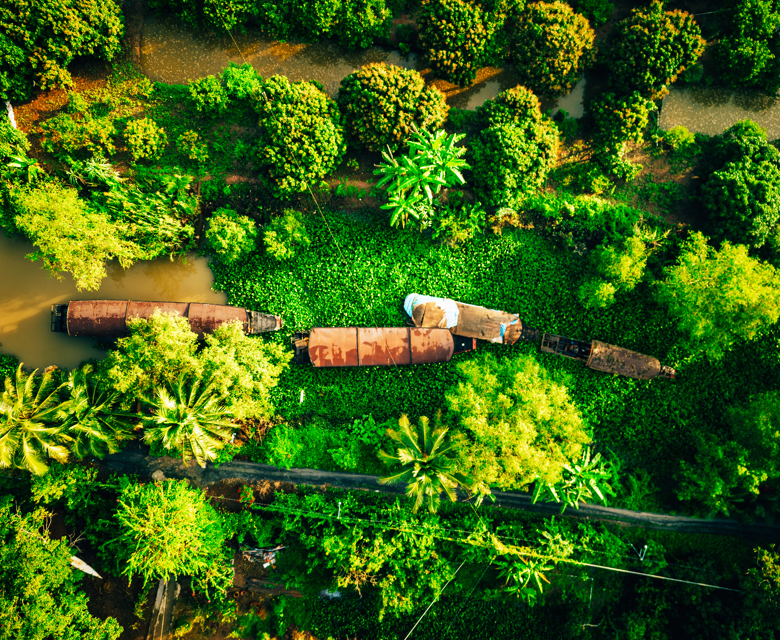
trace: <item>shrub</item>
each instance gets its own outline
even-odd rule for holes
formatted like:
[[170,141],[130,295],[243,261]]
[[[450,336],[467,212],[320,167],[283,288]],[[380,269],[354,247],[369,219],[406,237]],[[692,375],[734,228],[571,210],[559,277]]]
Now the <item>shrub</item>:
[[510,50],[517,70],[523,83],[533,89],[537,94],[548,97],[555,97],[569,92],[585,69],[592,65],[595,59],[594,32],[586,18],[575,12],[568,4],[560,2],[536,2],[527,6],[512,27]]
[[392,21],[392,13],[386,5],[386,0],[341,0],[341,4],[338,14],[338,22],[335,35],[342,46],[353,49],[355,48],[364,49],[372,46],[374,39],[386,36]]
[[443,95],[437,88],[427,87],[418,72],[383,63],[368,64],[342,80],[337,99],[338,104],[344,116],[344,125],[348,136],[358,145],[373,151],[380,151],[388,146],[394,151],[408,142],[414,127],[432,130],[440,128],[446,118],[448,109]]
[[224,112],[227,107],[229,100],[228,94],[220,79],[217,76],[211,75],[190,82],[189,87],[189,91],[193,104],[197,111],[207,114],[219,116]]
[[574,0],[574,6],[576,10],[587,18],[593,25],[597,27],[607,22],[614,8],[614,6],[611,0]]
[[478,110],[480,121],[484,127],[495,127],[505,125],[511,125],[523,127],[542,123],[543,118],[539,99],[529,89],[519,85],[513,88],[503,91],[494,98],[486,101]]
[[526,196],[542,186],[546,180],[548,172],[556,162],[558,149],[557,130],[550,122],[542,122],[521,127],[509,124],[485,129],[472,144],[470,151],[475,190],[479,199],[485,206],[518,208]]
[[780,29],[780,6],[771,0],[739,0],[727,35],[719,41],[715,49],[715,56],[724,80],[734,85],[757,88],[771,95],[777,94],[780,89],[780,39],[777,34]]
[[120,50],[123,36],[122,4],[116,0],[7,0],[0,5],[0,91],[0,100],[25,101],[30,97],[34,85],[45,89],[71,84],[71,77],[66,68],[75,57],[93,55],[111,61]]
[[154,159],[160,156],[168,142],[166,133],[163,128],[158,126],[151,118],[144,118],[128,121],[124,133],[125,141],[131,153],[134,163],[144,159]]
[[293,9],[291,16],[293,27],[298,34],[305,39],[311,41],[329,38],[334,34],[339,10],[341,6],[341,0],[293,0]]
[[340,114],[336,103],[310,82],[291,83],[284,76],[273,76],[264,83],[264,96],[257,100],[256,109],[260,116],[260,142],[257,153],[261,168],[260,179],[275,196],[284,197],[305,190],[307,185],[321,180],[339,164],[346,148]]
[[766,140],[766,134],[751,121],[743,121],[733,126],[721,135],[712,140],[702,173],[701,200],[711,218],[712,227],[716,237],[759,247],[763,246],[780,220],[780,151]]
[[107,117],[103,118],[96,118],[89,116],[81,116],[77,119],[73,116],[65,113],[61,113],[41,123],[41,128],[43,135],[41,143],[42,148],[50,153],[71,155],[81,151],[87,151],[96,155],[109,155],[115,152],[114,137],[117,133],[113,120]]
[[308,246],[311,242],[306,230],[304,215],[292,209],[285,209],[282,216],[274,219],[270,222],[263,234],[263,239],[268,253],[278,260],[284,260],[294,257],[299,249]]
[[185,155],[191,160],[195,161],[202,164],[206,162],[209,156],[208,151],[208,145],[205,140],[201,140],[199,134],[192,130],[188,130],[180,135],[176,141],[176,145],[179,152]]
[[584,306],[589,309],[602,308],[609,306],[614,302],[614,295],[618,292],[628,292],[634,289],[643,276],[648,256],[648,250],[643,241],[637,237],[627,237],[618,246],[602,245],[591,253],[590,259],[593,276],[586,281],[579,289],[579,297]]
[[615,90],[623,93],[638,91],[647,98],[656,99],[663,97],[668,91],[667,86],[674,82],[679,74],[697,61],[704,49],[705,42],[701,37],[700,29],[691,14],[679,10],[664,12],[661,0],[653,0],[649,6],[634,9],[631,16],[618,24],[606,58],[609,66],[611,83]]
[[637,91],[632,94],[619,97],[611,93],[603,94],[599,100],[592,103],[590,109],[593,116],[596,129],[595,139],[598,146],[616,146],[629,141],[638,143],[642,142],[644,131],[648,124],[650,112],[657,110],[653,102],[642,97]]
[[420,47],[427,57],[436,73],[451,82],[463,86],[473,83],[480,68],[501,58],[500,38],[508,9],[500,2],[496,2],[494,10],[485,10],[478,3],[465,0],[423,0],[418,20]]
[[231,209],[221,208],[214,212],[210,218],[208,228],[206,232],[206,239],[210,247],[218,257],[229,264],[242,259],[256,249],[258,231],[254,222],[251,218],[239,214]]
[[664,135],[664,142],[670,147],[673,152],[684,152],[692,147],[696,144],[696,134],[690,131],[682,125],[678,125],[668,130]]
[[12,126],[10,120],[6,117],[0,114],[0,161],[4,161],[11,156],[25,156],[30,148],[30,144],[25,134],[20,130]]
[[666,280],[659,285],[659,298],[668,305],[672,314],[678,318],[681,330],[689,334],[694,342],[714,358],[720,357],[731,344],[738,340],[751,339],[780,318],[780,275],[772,266],[750,257],[745,246],[724,242],[719,252],[709,246],[705,237],[697,231],[684,246],[676,265],[667,269]]
[[243,25],[251,15],[257,15],[257,9],[253,0],[203,0],[202,10],[204,21],[208,24],[220,30],[231,30],[237,25]]
[[222,81],[229,100],[243,100],[255,98],[262,85],[262,78],[249,63],[245,63],[239,66],[229,61],[227,68],[222,71],[221,76]]

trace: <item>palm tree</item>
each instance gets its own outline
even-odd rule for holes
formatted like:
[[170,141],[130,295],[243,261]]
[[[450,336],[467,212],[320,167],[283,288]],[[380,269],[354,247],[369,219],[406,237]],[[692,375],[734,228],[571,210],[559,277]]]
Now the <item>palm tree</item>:
[[160,442],[166,449],[181,452],[185,462],[194,457],[200,466],[205,468],[206,462],[214,460],[218,451],[232,434],[233,425],[226,417],[228,413],[221,396],[216,394],[213,383],[201,388],[201,381],[182,375],[172,387],[170,391],[164,387],[158,388],[153,398],[145,400],[151,411],[151,416],[143,418],[147,430],[143,440],[150,442]]
[[24,373],[20,364],[14,376],[5,379],[4,388],[0,401],[0,467],[26,469],[37,475],[44,475],[48,469],[45,459],[49,457],[61,462],[67,462],[69,449],[64,445],[72,439],[65,432],[57,416],[60,406],[59,390],[64,385],[58,385],[53,376],[54,367],[46,369],[42,378],[36,378],[37,369],[30,374]]
[[440,504],[440,494],[444,491],[451,501],[456,501],[455,489],[460,485],[470,488],[470,480],[462,474],[451,471],[457,462],[446,455],[455,448],[446,436],[448,428],[436,427],[431,434],[428,417],[420,417],[421,434],[411,425],[407,416],[403,415],[399,420],[400,431],[388,429],[385,434],[400,444],[395,455],[380,451],[379,456],[388,463],[399,463],[405,468],[400,473],[378,479],[381,484],[403,481],[407,482],[406,494],[414,499],[413,511],[417,511],[423,503],[427,502],[428,510],[433,514]]
[[105,455],[118,452],[121,448],[121,442],[132,438],[130,420],[133,415],[115,410],[119,399],[119,394],[115,392],[107,393],[101,390],[93,375],[93,367],[89,364],[70,373],[66,386],[70,393],[70,399],[60,406],[59,418],[63,421],[63,425],[74,440],[70,450],[80,459],[88,456],[102,459]]

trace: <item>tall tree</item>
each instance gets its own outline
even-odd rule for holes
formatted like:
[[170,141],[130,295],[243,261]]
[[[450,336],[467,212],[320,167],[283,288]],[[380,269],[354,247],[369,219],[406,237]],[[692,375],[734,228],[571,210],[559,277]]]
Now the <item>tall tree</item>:
[[694,345],[706,350],[713,357],[720,357],[734,341],[741,339],[752,339],[764,328],[774,324],[780,317],[780,273],[770,265],[749,256],[746,246],[724,242],[719,251],[708,245],[707,239],[698,231],[684,244],[676,265],[666,269],[666,279],[659,283],[659,297],[678,319],[681,330],[689,334]]
[[69,458],[66,445],[70,440],[58,418],[60,407],[59,391],[62,386],[57,384],[52,370],[46,370],[41,378],[36,377],[37,369],[28,375],[24,372],[20,363],[14,377],[5,378],[4,390],[0,399],[0,467],[26,469],[37,475],[45,474],[48,469],[46,458],[52,458],[63,463]]
[[70,563],[72,554],[65,539],[51,540],[43,526],[47,511],[40,509],[23,516],[14,510],[10,497],[0,498],[0,640],[48,640],[52,638],[67,640],[116,640],[123,630],[113,617],[101,620],[91,615],[87,608],[87,596],[79,589],[78,582],[84,575],[74,570]]
[[394,455],[381,450],[378,455],[389,464],[399,464],[404,468],[401,472],[379,479],[380,484],[399,482],[407,482],[407,495],[414,499],[413,511],[417,511],[425,502],[430,513],[434,513],[439,506],[441,493],[444,492],[451,501],[456,501],[455,489],[459,486],[469,487],[470,481],[462,474],[455,471],[456,462],[453,457],[448,456],[454,449],[447,436],[448,429],[438,425],[431,431],[429,419],[425,416],[420,416],[420,431],[412,426],[407,416],[403,415],[399,420],[399,432],[388,428],[387,435],[400,445]]
[[491,485],[501,489],[523,488],[536,480],[554,485],[561,479],[564,466],[581,454],[582,445],[590,440],[582,418],[570,399],[566,388],[554,382],[532,356],[497,359],[489,353],[457,365],[461,380],[446,396],[452,418],[457,421],[459,429],[453,436],[453,441],[458,444],[462,470],[477,483],[476,490],[486,493]]

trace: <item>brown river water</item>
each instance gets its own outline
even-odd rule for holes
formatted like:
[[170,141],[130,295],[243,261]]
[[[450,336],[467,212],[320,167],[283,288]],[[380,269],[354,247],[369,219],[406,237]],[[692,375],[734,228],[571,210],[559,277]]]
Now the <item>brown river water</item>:
[[[260,32],[250,29],[244,34],[234,33],[235,43],[228,34],[222,36],[196,31],[171,19],[148,16],[144,22],[141,41],[141,62],[144,72],[151,80],[173,84],[185,84],[194,79],[218,73],[230,62],[241,64],[245,59],[265,78],[276,74],[287,76],[291,81],[314,80],[322,83],[328,95],[335,96],[343,78],[366,64],[377,62],[384,62],[409,69],[417,69],[426,80],[439,88],[446,95],[449,106],[464,109],[474,109],[504,90],[515,86],[520,82],[512,67],[481,69],[475,84],[465,89],[439,79],[433,79],[430,70],[424,68],[417,55],[402,56],[399,51],[375,47],[362,51],[347,51],[330,42],[305,44],[299,43],[282,43],[264,38]],[[569,95],[559,100],[558,106],[567,110],[572,117],[581,117],[584,80]],[[557,109],[552,102],[543,107]]]
[[24,257],[35,249],[30,243],[0,236],[0,352],[15,354],[27,367],[41,368],[51,365],[72,368],[87,358],[103,358],[105,352],[95,348],[93,339],[72,337],[50,331],[50,309],[52,304],[81,299],[135,299],[159,301],[176,301],[226,304],[226,295],[211,290],[213,277],[206,258],[189,257],[186,262],[163,258],[137,264],[125,271],[117,264],[108,265],[108,275],[97,292],[78,292],[71,277],[67,274],[62,281],[42,267],[40,262],[32,262]]

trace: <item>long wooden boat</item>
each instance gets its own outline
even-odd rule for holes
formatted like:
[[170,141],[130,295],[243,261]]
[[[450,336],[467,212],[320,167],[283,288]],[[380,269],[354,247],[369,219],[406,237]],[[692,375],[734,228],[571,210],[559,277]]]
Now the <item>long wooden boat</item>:
[[242,323],[245,334],[255,334],[278,330],[282,325],[282,319],[278,316],[266,314],[243,308],[230,306],[198,303],[114,300],[77,300],[62,304],[53,304],[51,314],[51,331],[64,332],[71,336],[87,336],[108,339],[118,338],[128,334],[127,321],[134,318],[149,318],[158,310],[164,313],[172,313],[187,318],[193,331],[201,338],[223,324],[238,320]]
[[296,332],[292,339],[295,355],[294,361],[299,364],[310,363],[316,368],[339,367],[412,365],[430,363],[449,362],[454,353],[476,350],[476,340],[454,336],[449,330],[440,328],[392,327],[336,327],[326,328],[318,327],[305,332]]

